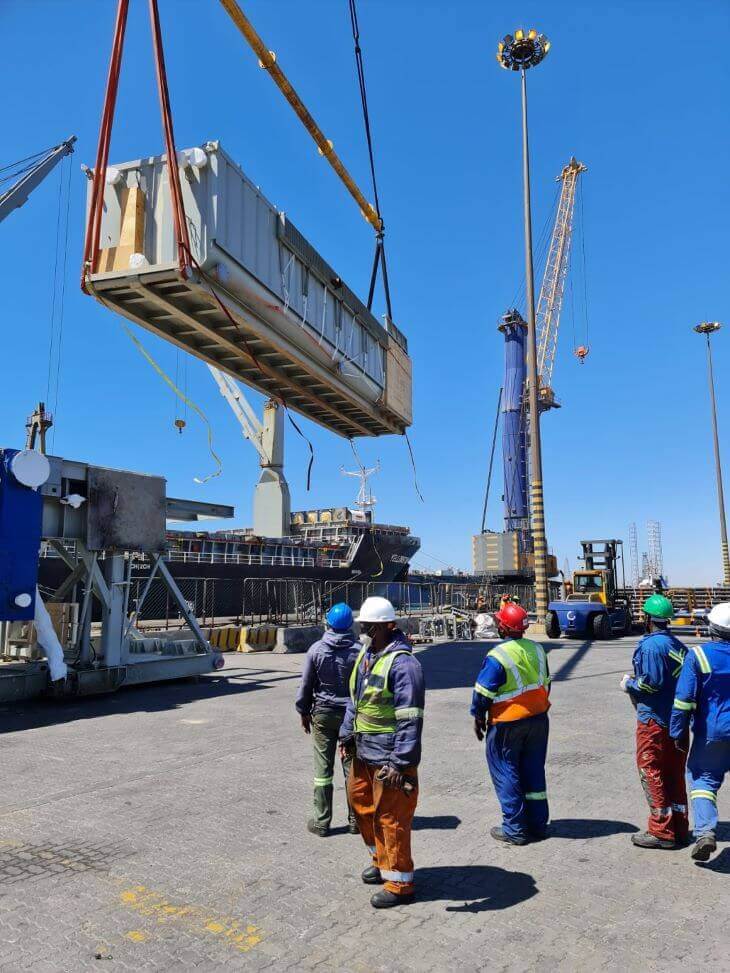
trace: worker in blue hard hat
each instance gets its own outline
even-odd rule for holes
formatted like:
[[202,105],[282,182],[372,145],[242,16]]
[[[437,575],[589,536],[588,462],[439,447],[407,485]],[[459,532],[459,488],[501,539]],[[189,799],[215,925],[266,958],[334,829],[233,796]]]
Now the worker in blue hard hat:
[[692,725],[693,738],[687,764],[694,824],[694,845],[691,852],[692,860],[707,862],[717,848],[716,833],[718,821],[717,795],[726,774],[730,773],[730,602],[716,604],[709,613],[708,622],[711,641],[690,647],[678,678],[668,730],[678,749],[687,750],[690,721]]
[[[361,647],[352,630],[353,614],[347,603],[339,603],[330,608],[326,617],[327,628],[322,638],[310,647],[305,657],[301,681],[295,703],[305,733],[312,736],[314,760],[314,786],[313,811],[307,823],[308,831],[324,838],[328,833],[332,817],[334,766],[339,734],[348,703],[350,676]],[[358,834],[359,830],[348,800],[349,833]],[[352,757],[347,754],[341,759],[346,782],[350,772]]]

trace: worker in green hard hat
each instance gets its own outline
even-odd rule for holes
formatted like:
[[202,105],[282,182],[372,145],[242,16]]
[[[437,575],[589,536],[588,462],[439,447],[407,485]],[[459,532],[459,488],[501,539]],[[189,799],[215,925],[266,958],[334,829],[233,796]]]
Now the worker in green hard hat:
[[636,759],[640,778],[650,809],[647,831],[631,835],[634,846],[647,849],[670,849],[686,845],[689,836],[685,774],[687,743],[676,746],[668,732],[677,680],[688,649],[668,630],[674,611],[671,601],[662,594],[654,593],[643,604],[647,633],[639,642],[633,657],[633,675],[624,675],[620,687],[629,694],[635,706],[637,718],[636,741]]

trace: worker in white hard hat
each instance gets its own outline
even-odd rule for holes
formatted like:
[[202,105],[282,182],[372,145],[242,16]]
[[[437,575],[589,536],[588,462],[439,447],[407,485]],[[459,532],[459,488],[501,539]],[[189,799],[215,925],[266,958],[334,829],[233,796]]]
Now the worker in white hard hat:
[[717,848],[716,831],[718,820],[717,795],[726,773],[730,773],[730,602],[714,605],[708,616],[709,631],[712,641],[689,648],[678,680],[670,723],[670,734],[678,748],[686,750],[691,720],[693,737],[687,764],[694,823],[695,843],[691,851],[692,860],[706,862]]
[[372,896],[371,903],[374,908],[387,908],[411,902],[414,897],[414,868],[411,852],[411,827],[418,796],[417,770],[421,757],[421,740],[425,695],[423,673],[407,639],[397,627],[394,607],[386,598],[370,597],[363,602],[358,618],[362,647],[350,679],[350,700],[340,732],[341,747],[354,755],[348,783],[349,798],[363,839],[371,855],[371,865],[361,874],[365,884],[383,884],[384,888]]

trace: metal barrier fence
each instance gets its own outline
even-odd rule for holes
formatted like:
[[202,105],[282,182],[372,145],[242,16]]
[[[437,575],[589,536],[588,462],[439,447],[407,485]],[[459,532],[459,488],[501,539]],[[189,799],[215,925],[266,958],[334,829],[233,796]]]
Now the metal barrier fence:
[[[223,623],[263,623],[285,625],[321,624],[333,603],[345,602],[355,611],[359,610],[365,598],[376,595],[388,598],[400,614],[437,613],[449,607],[466,612],[491,611],[498,607],[500,596],[505,593],[517,596],[527,611],[535,611],[534,586],[468,582],[423,582],[325,581],[302,579],[236,578],[177,578],[176,582],[189,606],[204,627]],[[172,629],[185,626],[185,622],[162,581],[155,578],[148,587],[145,578],[134,578],[129,587],[129,609],[136,613],[137,624],[141,627]],[[553,586],[551,597],[558,597],[557,586]]]
[[242,614],[245,620],[253,624],[262,623],[302,625],[318,623],[323,616],[321,582],[311,580],[246,578],[243,582]]

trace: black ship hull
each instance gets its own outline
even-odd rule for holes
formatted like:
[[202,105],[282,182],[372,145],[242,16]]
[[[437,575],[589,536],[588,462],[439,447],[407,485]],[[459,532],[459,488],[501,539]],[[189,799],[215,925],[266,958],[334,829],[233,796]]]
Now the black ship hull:
[[[193,544],[186,542],[184,549],[172,547],[164,562],[196,616],[202,619],[229,618],[262,614],[274,603],[286,610],[284,603],[304,601],[322,597],[335,600],[346,597],[346,584],[352,582],[401,582],[407,579],[410,561],[420,547],[419,539],[397,528],[389,529],[384,527],[361,532],[353,537],[351,544],[335,552],[330,548],[308,548],[296,556],[251,556],[205,549],[193,550]],[[177,612],[157,578],[153,580],[141,607],[139,603],[152,567],[150,560],[138,559],[133,564],[129,597],[130,608],[138,610],[138,620],[166,619]],[[40,559],[39,582],[43,589],[55,591],[69,575],[69,568],[59,556],[47,556]],[[94,605],[93,616],[98,616],[98,606]]]

